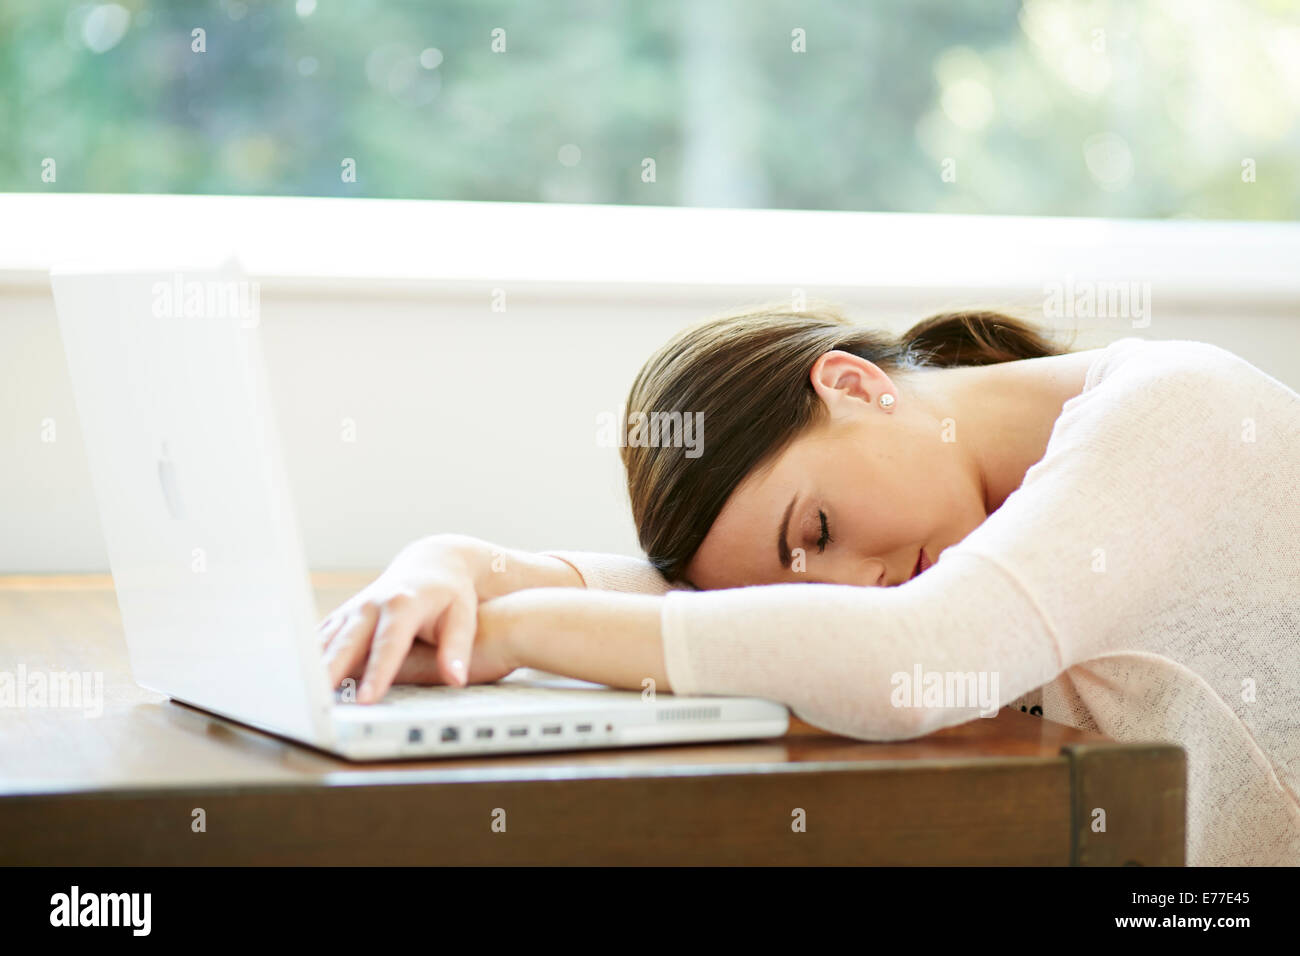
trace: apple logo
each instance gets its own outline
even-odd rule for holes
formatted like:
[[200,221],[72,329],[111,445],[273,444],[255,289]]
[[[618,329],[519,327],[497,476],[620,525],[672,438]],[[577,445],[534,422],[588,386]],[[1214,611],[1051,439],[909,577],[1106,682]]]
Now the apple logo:
[[168,444],[164,439],[161,445],[161,455],[158,462],[158,474],[163,496],[170,514],[174,520],[183,520],[184,513],[179,494],[178,483],[173,462],[170,456]]

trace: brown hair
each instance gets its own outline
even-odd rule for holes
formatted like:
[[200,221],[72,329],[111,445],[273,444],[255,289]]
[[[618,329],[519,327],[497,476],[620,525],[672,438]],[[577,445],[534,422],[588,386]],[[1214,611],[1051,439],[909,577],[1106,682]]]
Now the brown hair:
[[678,581],[732,492],[753,469],[778,455],[803,430],[818,421],[825,410],[809,379],[815,360],[830,350],[844,350],[873,363],[888,374],[913,368],[987,365],[1069,352],[1031,324],[996,311],[954,311],[932,315],[898,336],[852,323],[834,305],[820,304],[797,311],[784,304],[759,306],[716,316],[680,331],[644,364],[631,387],[627,408],[629,423],[639,413],[693,413],[709,435],[691,458],[679,447],[647,447],[643,439],[634,445],[631,434],[621,450],[638,538],[651,563],[670,581]]

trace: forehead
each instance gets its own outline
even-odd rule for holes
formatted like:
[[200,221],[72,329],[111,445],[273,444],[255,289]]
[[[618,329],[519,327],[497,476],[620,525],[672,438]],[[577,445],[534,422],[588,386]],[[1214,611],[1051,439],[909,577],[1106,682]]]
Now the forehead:
[[780,572],[776,540],[780,523],[796,489],[796,483],[793,479],[790,456],[783,454],[770,463],[751,472],[731,494],[687,569],[688,577],[698,586],[706,588],[742,586],[747,583],[769,583]]

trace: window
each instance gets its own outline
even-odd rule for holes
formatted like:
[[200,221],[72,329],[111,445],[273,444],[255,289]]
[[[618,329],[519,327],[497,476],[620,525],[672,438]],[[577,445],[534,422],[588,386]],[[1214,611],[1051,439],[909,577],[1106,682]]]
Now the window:
[[995,2],[991,0],[792,0],[764,3],[712,0],[384,3],[368,0],[147,2],[72,5],[9,0],[0,11],[0,190],[22,192],[208,193],[1157,218],[1296,219],[1300,213],[1300,13],[1286,0],[1133,0]]

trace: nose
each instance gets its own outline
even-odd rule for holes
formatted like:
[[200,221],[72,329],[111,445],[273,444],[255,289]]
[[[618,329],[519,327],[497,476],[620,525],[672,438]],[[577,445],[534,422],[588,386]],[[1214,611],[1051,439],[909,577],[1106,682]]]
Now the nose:
[[888,563],[882,559],[875,559],[878,571],[874,568],[869,572],[874,574],[875,586],[888,587],[893,587],[901,585],[911,579],[915,564],[907,565],[907,559],[904,557],[897,560],[894,565],[897,570],[896,579],[892,578]]
[[861,585],[872,587],[884,587],[889,586],[889,574],[887,564],[882,559],[874,558],[868,561],[862,575]]
[[891,583],[890,578],[889,566],[883,559],[873,558],[856,567],[845,567],[838,569],[838,573],[831,573],[819,578],[822,583],[834,583],[862,587],[888,587],[903,583],[910,572],[904,574],[901,580]]

